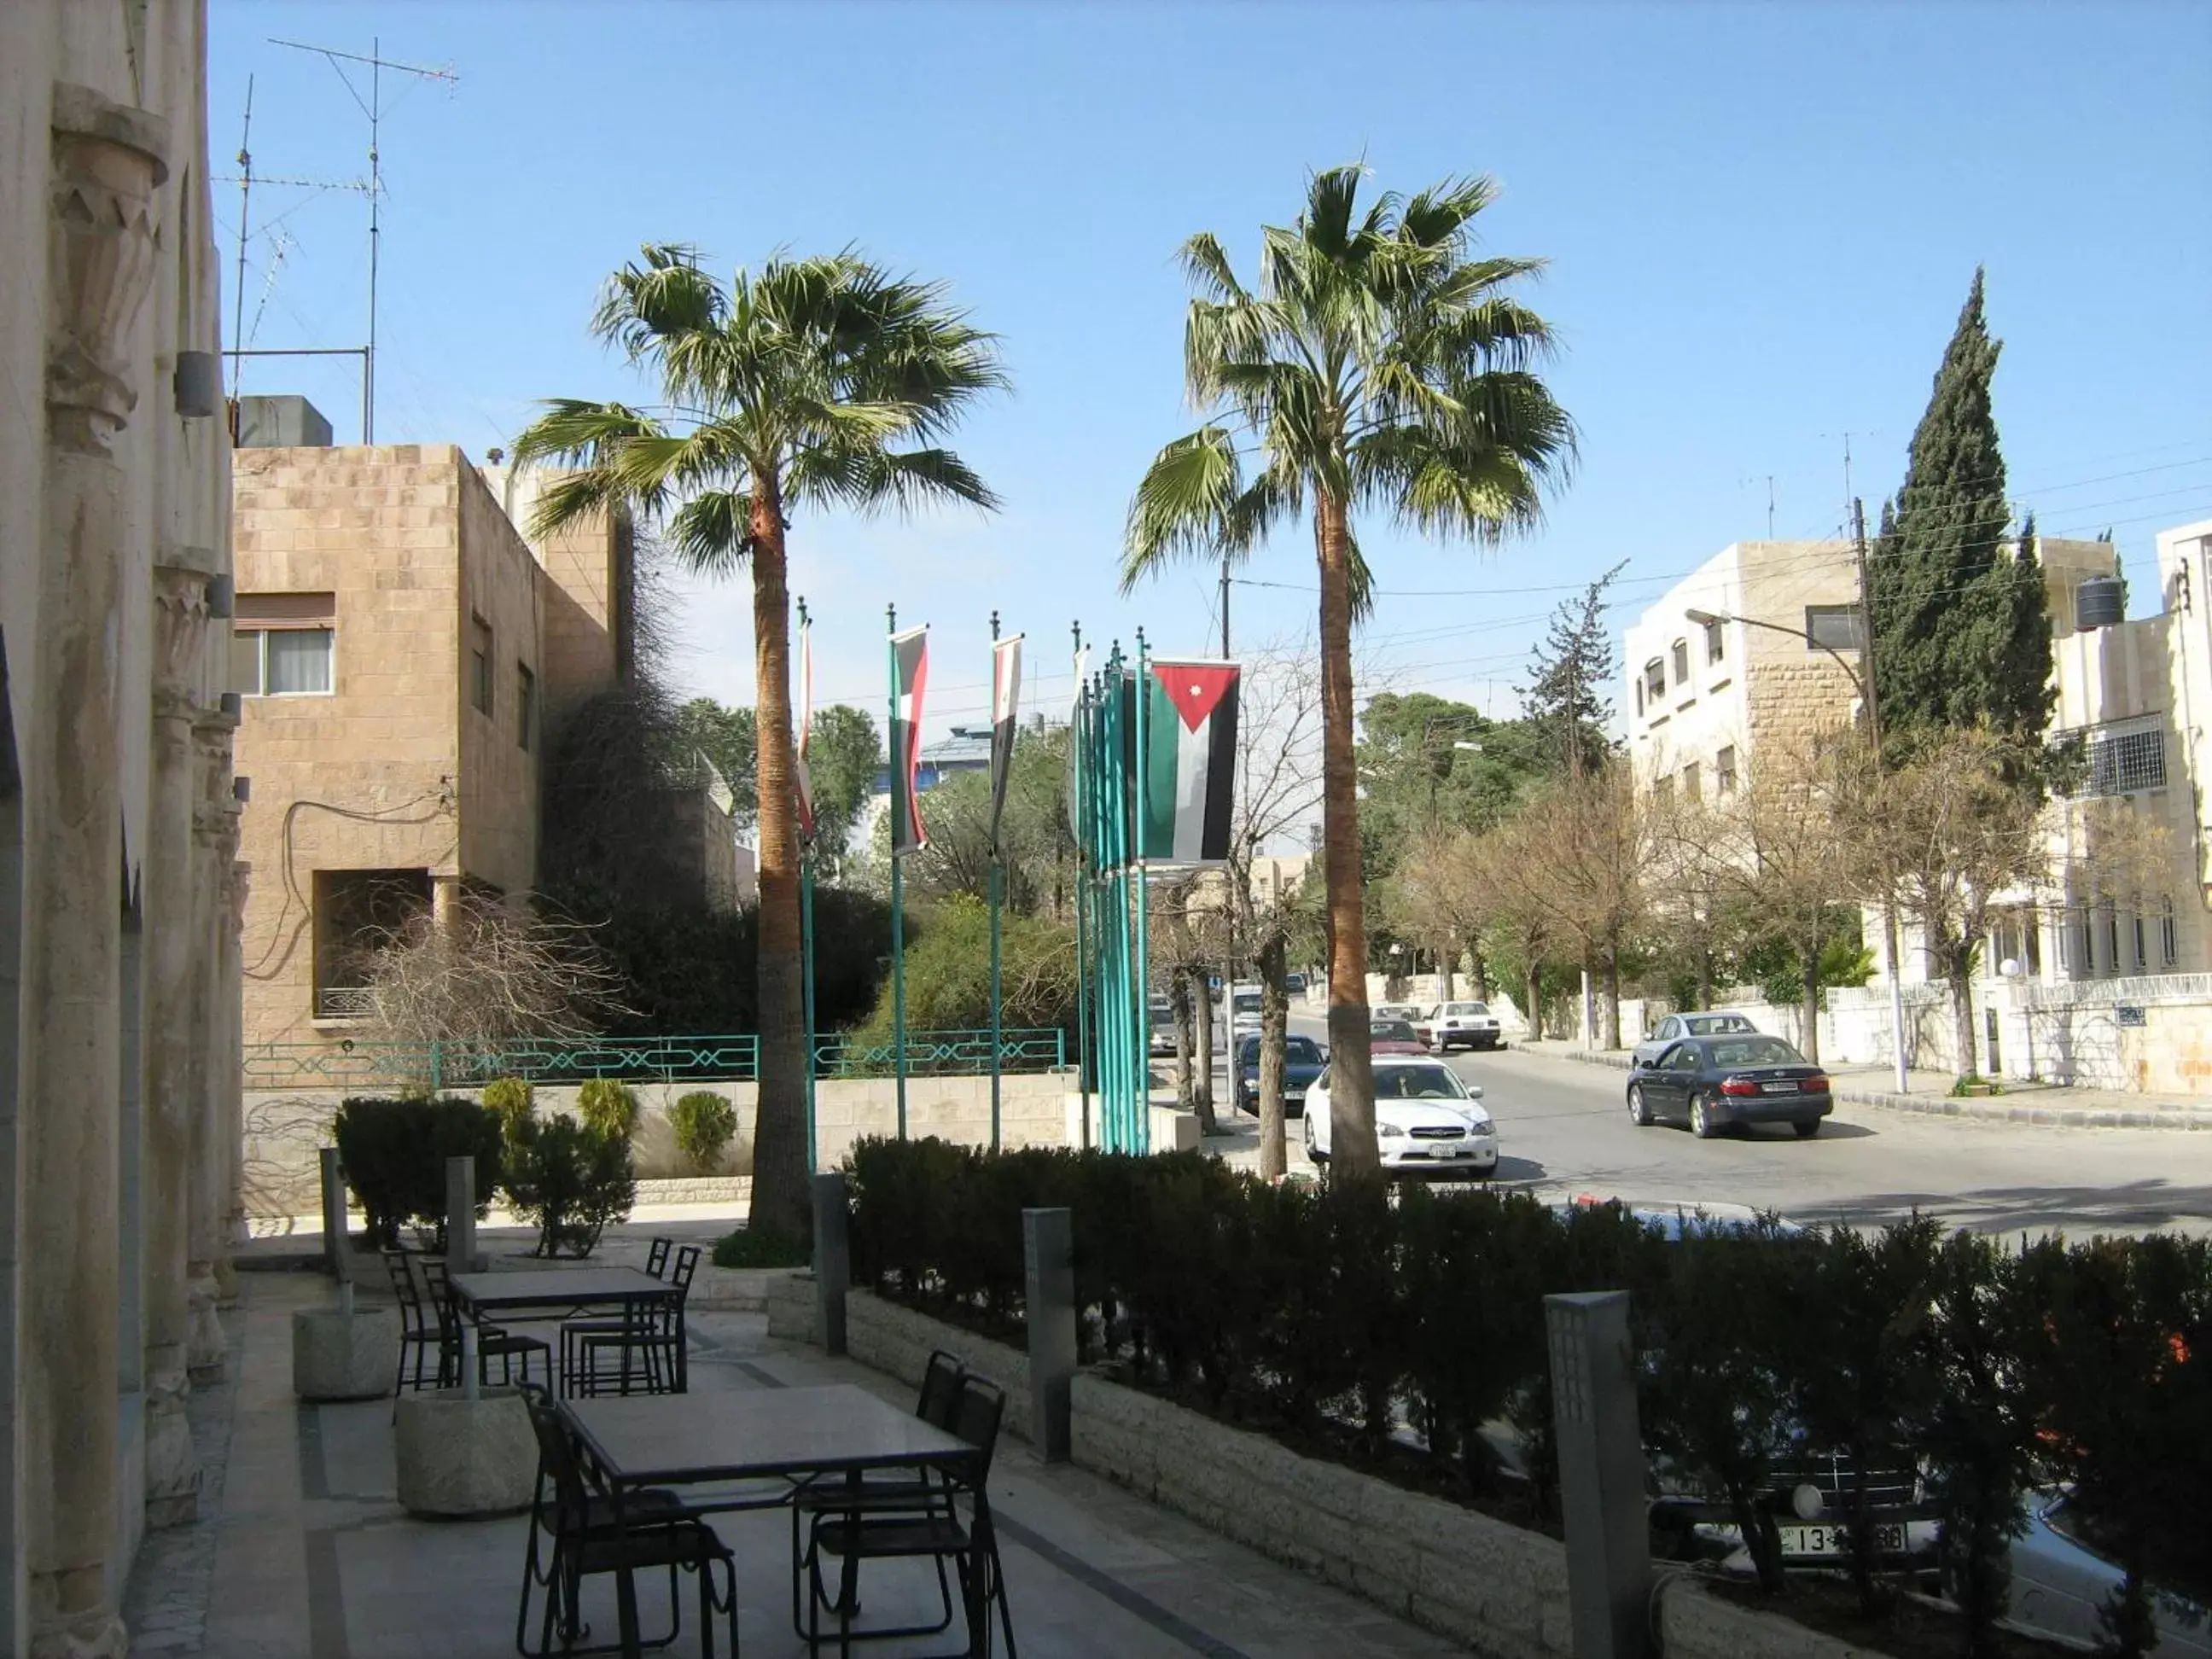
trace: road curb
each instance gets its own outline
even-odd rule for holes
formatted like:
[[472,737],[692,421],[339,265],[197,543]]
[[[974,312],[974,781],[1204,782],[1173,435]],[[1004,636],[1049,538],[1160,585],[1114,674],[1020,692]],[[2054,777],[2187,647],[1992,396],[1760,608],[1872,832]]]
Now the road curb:
[[[2043,1128],[2131,1128],[2178,1132],[2212,1132],[2212,1109],[2158,1107],[2128,1108],[2037,1105],[1992,1098],[1907,1095],[1845,1085],[1832,1087],[1832,1098],[1878,1109],[1927,1116],[1982,1121]],[[1631,1056],[1624,1053],[1570,1049],[1552,1051],[1548,1056],[1623,1072],[1629,1070]],[[1546,1054],[1523,1047],[1522,1053]]]

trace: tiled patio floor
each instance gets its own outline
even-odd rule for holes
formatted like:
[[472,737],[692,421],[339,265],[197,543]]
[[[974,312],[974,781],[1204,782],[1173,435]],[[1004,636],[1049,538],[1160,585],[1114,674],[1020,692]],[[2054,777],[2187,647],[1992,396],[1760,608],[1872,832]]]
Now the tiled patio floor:
[[[246,1275],[228,1422],[210,1395],[198,1425],[204,1455],[222,1455],[198,1527],[155,1538],[143,1555],[128,1600],[139,1654],[218,1659],[502,1659],[512,1652],[526,1521],[430,1523],[409,1518],[397,1505],[389,1403],[302,1407],[290,1395],[289,1313],[329,1299],[328,1284],[314,1275]],[[991,1483],[1019,1648],[1035,1659],[1097,1655],[1158,1659],[1434,1655],[1461,1650],[1079,1472],[1038,1465],[1020,1441],[1003,1439]],[[908,1405],[911,1391],[860,1367],[767,1339],[759,1315],[695,1314],[692,1389],[729,1391],[848,1380]],[[787,1516],[772,1511],[716,1516],[714,1524],[738,1554],[743,1651],[759,1659],[787,1659],[806,1651],[790,1627]],[[935,1611],[935,1583],[926,1567],[870,1568],[866,1598],[871,1616]],[[865,1650],[885,1659],[957,1645],[942,1636],[933,1643],[869,1644]],[[586,1608],[596,1632],[612,1632],[611,1595]],[[657,1585],[640,1586],[648,1621],[665,1613]],[[672,1653],[697,1652],[689,1596],[684,1635]]]

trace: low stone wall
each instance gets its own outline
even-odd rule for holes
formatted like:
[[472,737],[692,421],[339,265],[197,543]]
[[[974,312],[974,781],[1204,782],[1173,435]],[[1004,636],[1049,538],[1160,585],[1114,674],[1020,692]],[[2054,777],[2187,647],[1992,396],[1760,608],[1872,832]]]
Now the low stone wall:
[[[1094,1373],[1079,1373],[1071,1390],[1073,1462],[1275,1559],[1299,1567],[1407,1620],[1499,1659],[1566,1659],[1573,1653],[1565,1547],[1553,1539],[1329,1462],[1304,1457],[1266,1437],[1235,1428]],[[918,1387],[929,1352],[944,1347],[1008,1389],[1007,1429],[1030,1439],[1026,1355],[860,1290],[847,1297],[848,1349],[853,1358]],[[1662,1584],[1659,1617],[1668,1659],[1875,1659],[1863,1650],[1710,1595],[1690,1575],[1674,1572]],[[771,1339],[818,1342],[812,1275],[795,1272],[769,1281],[766,1301]]]

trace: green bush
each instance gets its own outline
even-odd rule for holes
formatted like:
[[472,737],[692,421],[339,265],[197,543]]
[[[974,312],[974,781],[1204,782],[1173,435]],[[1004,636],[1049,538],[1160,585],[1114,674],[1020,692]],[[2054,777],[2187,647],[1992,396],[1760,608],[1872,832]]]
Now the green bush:
[[436,1249],[444,1248],[447,1158],[457,1156],[474,1157],[478,1216],[485,1212],[501,1182],[502,1169],[501,1122],[498,1114],[459,1097],[428,1101],[366,1097],[343,1100],[334,1121],[334,1137],[345,1180],[367,1213],[367,1236],[374,1249],[398,1248],[401,1226],[410,1224],[428,1231]]
[[696,1091],[680,1097],[672,1109],[671,1121],[678,1149],[689,1164],[702,1176],[714,1173],[737,1131],[736,1110],[726,1096],[708,1091]]
[[[908,933],[905,973],[906,1021],[908,1030],[986,1030],[990,1024],[988,910],[981,900],[957,893],[935,902]],[[1076,1026],[1077,977],[1073,927],[1045,916],[1008,912],[1002,919],[1003,1026],[1012,1029],[1064,1029],[1073,1042]],[[893,998],[886,987],[868,1018],[851,1032],[855,1043],[884,1048],[893,1041]],[[927,1060],[917,1060],[912,1068],[919,1073],[931,1069]]]
[[544,1257],[587,1256],[596,1247],[607,1224],[626,1218],[635,1200],[636,1182],[628,1139],[580,1123],[564,1113],[541,1121],[531,1120],[521,1140],[510,1152],[506,1188],[515,1212],[539,1229],[534,1253]]
[[635,1133],[640,1108],[635,1093],[627,1085],[613,1079],[594,1078],[585,1081],[578,1090],[577,1111],[584,1124],[599,1133],[627,1142]]
[[520,1139],[534,1108],[534,1089],[527,1080],[503,1076],[486,1084],[481,1092],[482,1105],[499,1115],[507,1144],[512,1146]]
[[811,1262],[811,1243],[770,1229],[748,1226],[732,1231],[717,1242],[711,1255],[714,1266],[728,1268],[761,1268],[805,1267]]

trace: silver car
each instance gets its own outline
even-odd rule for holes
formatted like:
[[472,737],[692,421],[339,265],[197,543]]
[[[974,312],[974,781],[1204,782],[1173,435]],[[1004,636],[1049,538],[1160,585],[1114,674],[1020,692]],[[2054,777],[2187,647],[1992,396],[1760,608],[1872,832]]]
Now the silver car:
[[1652,1065],[1670,1044],[1683,1037],[1759,1034],[1759,1028],[1745,1014],[1728,1009],[1668,1014],[1634,1048],[1633,1060],[1638,1066]]

